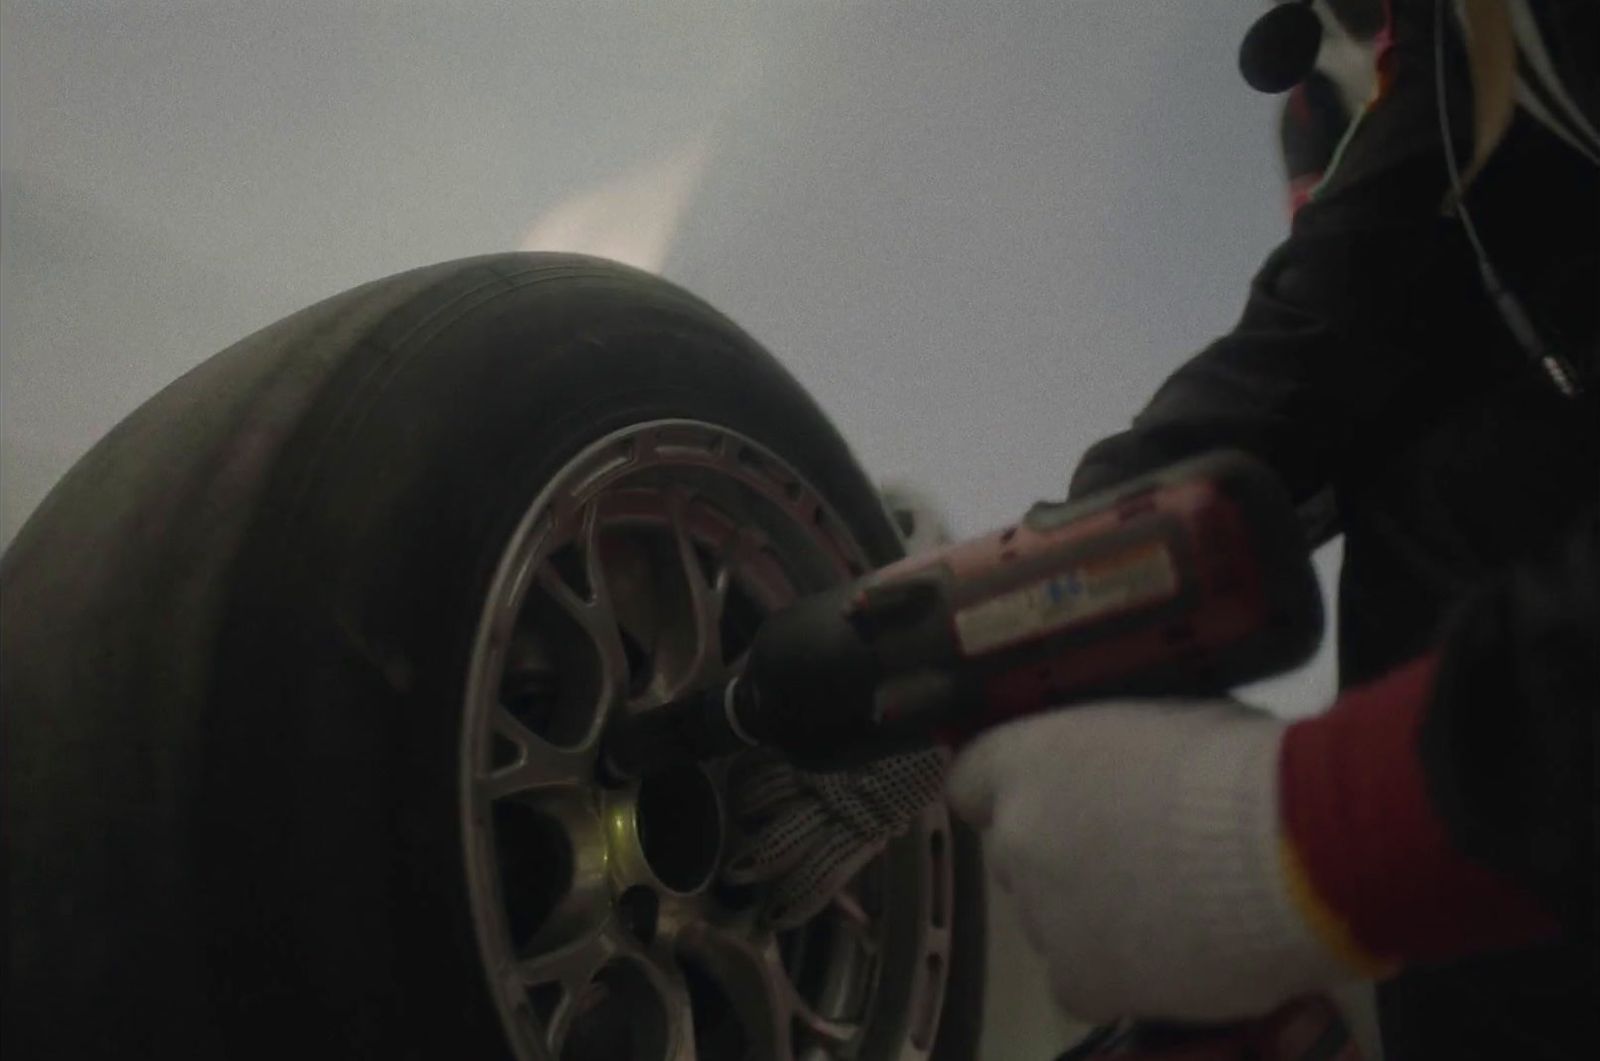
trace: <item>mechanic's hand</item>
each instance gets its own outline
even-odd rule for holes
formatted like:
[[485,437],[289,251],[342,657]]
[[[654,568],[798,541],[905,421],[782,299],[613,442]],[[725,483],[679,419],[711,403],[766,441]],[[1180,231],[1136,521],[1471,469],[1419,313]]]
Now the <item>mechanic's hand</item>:
[[1299,912],[1280,852],[1277,771],[1283,723],[1227,700],[1107,702],[1028,718],[991,731],[966,748],[952,765],[947,797],[957,813],[980,829],[987,856],[1001,887],[1014,895],[1025,932],[1047,960],[1052,991],[1068,1012],[1093,1021],[1129,1016],[1212,1021],[1260,1016],[1292,996],[1359,978],[1320,944]]
[[780,930],[798,925],[817,913],[896,835],[901,834],[942,791],[948,753],[938,750],[891,757],[853,771],[805,773],[773,755],[758,752],[736,763],[729,783],[733,815],[747,832],[732,850],[723,878],[733,884],[770,883],[774,886],[764,913],[769,924]]

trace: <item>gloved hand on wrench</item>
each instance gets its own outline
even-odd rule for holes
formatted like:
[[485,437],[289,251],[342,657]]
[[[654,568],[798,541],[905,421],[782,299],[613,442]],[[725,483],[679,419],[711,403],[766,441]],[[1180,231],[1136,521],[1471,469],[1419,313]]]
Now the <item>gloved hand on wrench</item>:
[[855,770],[808,773],[767,752],[753,753],[735,765],[730,782],[733,815],[745,832],[726,862],[723,878],[733,884],[771,883],[772,890],[764,911],[767,922],[781,930],[803,923],[825,906],[894,837],[901,834],[942,793],[948,753],[938,749],[886,758]]
[[[1109,1020],[1133,1014],[1204,1020],[1257,1016],[1296,994],[1356,979],[1364,969],[1324,946],[1297,908],[1279,857],[1275,808],[1277,752],[1284,724],[1226,701],[1099,704],[1027,720],[986,733],[960,755],[948,776],[951,807],[981,830],[988,859],[999,885],[1013,896],[1028,938],[1046,957],[1053,995],[1069,1012],[1089,1020]],[[812,916],[945,788],[946,755],[933,751],[884,760],[853,772],[806,773],[773,756],[743,763],[733,779],[733,815],[752,830],[734,850],[723,875],[732,883],[771,883],[767,919],[778,928],[792,927]]]
[[[994,878],[1014,897],[1027,937],[1046,959],[1052,993],[1069,1013],[1095,1021],[1131,1016],[1211,1022],[1260,1017],[1291,998],[1385,975],[1407,960],[1429,960],[1535,940],[1555,927],[1526,894],[1454,851],[1431,817],[1414,751],[1416,721],[1430,691],[1434,662],[1429,656],[1344,696],[1325,714],[1292,725],[1229,700],[1150,699],[1097,702],[996,727],[966,746],[948,767],[947,798],[955,811],[979,829]],[[946,770],[941,752],[890,759],[850,774],[809,775],[771,759],[735,784],[735,810],[766,822],[734,855],[728,876],[741,881],[772,881],[774,922],[794,925],[816,911],[939,791]]]

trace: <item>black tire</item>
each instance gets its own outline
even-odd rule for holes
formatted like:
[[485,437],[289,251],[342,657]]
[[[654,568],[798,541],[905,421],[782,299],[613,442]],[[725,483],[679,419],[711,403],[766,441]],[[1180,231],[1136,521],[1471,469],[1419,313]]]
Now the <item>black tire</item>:
[[[483,981],[462,879],[456,755],[463,674],[485,586],[512,525],[553,471],[597,436],[646,418],[689,417],[731,427],[781,455],[826,497],[876,563],[900,548],[873,490],[839,437],[798,385],[743,332],[698,300],[659,280],[606,262],[567,256],[507,254],[447,263],[376,281],[306,309],[236,344],[171,385],[124,421],[69,473],[20,533],[0,565],[0,663],[8,881],[7,1056],[506,1056],[503,1035]],[[960,837],[955,953],[942,1033],[947,1057],[968,1056],[976,1038],[983,959],[976,847]]]

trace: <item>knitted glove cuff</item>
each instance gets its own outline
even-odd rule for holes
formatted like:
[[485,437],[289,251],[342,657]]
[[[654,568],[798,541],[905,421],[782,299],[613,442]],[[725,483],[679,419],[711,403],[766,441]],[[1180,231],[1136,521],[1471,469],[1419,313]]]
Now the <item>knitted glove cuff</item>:
[[1182,867],[1190,883],[1182,891],[1193,908],[1172,913],[1190,918],[1199,930],[1196,939],[1213,953],[1206,965],[1238,980],[1237,984],[1217,985],[1223,995],[1247,995],[1271,988],[1281,996],[1358,978],[1361,972],[1328,950],[1296,901],[1286,868],[1279,816],[1278,763],[1285,725],[1263,715],[1241,719],[1201,735],[1178,771],[1170,856],[1172,866]]

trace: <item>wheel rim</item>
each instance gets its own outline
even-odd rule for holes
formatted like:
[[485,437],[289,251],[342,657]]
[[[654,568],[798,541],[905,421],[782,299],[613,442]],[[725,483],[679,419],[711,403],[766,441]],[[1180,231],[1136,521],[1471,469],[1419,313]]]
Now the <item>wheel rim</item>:
[[719,885],[716,872],[731,834],[723,798],[728,762],[712,762],[623,786],[600,785],[595,766],[602,732],[616,713],[641,711],[742,666],[742,653],[762,614],[864,570],[865,555],[835,511],[792,468],[749,439],[706,423],[662,421],[630,427],[594,443],[555,475],[514,530],[490,586],[469,670],[461,770],[467,882],[479,949],[509,1042],[518,1058],[620,1061],[925,1057],[932,1045],[948,968],[950,877],[946,813],[935,806],[814,920],[778,936],[758,924],[753,894]]

